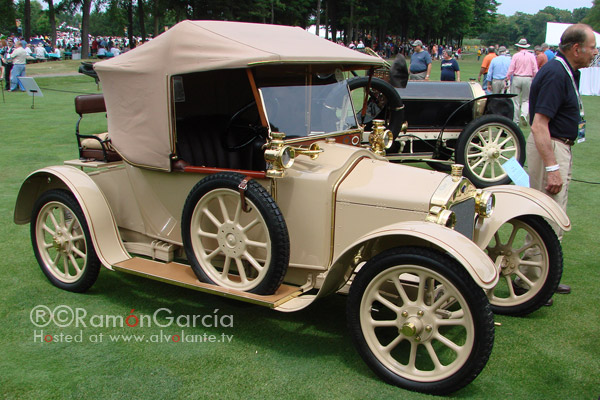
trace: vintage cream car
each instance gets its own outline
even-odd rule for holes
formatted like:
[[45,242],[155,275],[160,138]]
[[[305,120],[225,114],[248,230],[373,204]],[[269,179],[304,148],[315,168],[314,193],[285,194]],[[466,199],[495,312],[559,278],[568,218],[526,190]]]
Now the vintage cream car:
[[80,115],[107,110],[108,135],[88,136],[76,129],[81,158],[33,172],[22,185],[16,202],[15,223],[30,224],[34,252],[43,272],[53,284],[65,290],[84,292],[96,281],[100,266],[273,308],[284,313],[303,309],[324,296],[348,289],[347,312],[349,332],[365,362],[385,381],[408,389],[432,393],[450,393],[468,384],[480,373],[490,357],[494,336],[493,311],[522,315],[538,308],[552,295],[562,273],[562,248],[544,218],[569,229],[569,219],[551,199],[533,190],[508,185],[478,191],[455,166],[452,175],[391,163],[384,157],[391,133],[376,122],[368,149],[359,145],[362,135],[346,79],[350,70],[365,70],[371,75],[382,60],[344,48],[294,27],[211,21],[185,21],[137,49],[94,65],[103,87],[103,95],[78,96],[75,108]]

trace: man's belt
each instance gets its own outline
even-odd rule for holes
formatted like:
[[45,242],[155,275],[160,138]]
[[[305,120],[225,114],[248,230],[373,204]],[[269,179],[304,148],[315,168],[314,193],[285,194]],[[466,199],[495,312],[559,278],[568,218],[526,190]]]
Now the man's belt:
[[513,76],[522,77],[530,77],[530,78],[533,76],[529,75],[516,75],[516,74]]
[[573,146],[575,144],[575,140],[561,137],[550,137],[554,140],[559,141],[569,146]]
[[416,72],[418,71],[410,71],[411,74],[417,74],[422,73],[427,71],[425,70],[420,71]]

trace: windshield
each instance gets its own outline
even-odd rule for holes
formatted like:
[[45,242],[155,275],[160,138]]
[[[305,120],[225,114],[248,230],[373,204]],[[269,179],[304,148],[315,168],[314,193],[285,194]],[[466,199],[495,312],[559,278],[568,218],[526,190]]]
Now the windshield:
[[358,127],[351,100],[347,82],[342,81],[333,83],[308,86],[288,86],[264,87],[260,89],[271,131],[285,133],[287,139],[298,137],[304,137],[348,130]]

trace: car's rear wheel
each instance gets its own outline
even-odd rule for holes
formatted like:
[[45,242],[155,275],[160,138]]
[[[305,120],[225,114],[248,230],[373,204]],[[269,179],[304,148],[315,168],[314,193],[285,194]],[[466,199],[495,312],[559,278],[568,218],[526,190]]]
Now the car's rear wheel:
[[33,209],[30,228],[33,247],[36,258],[43,272],[54,285],[62,289],[74,292],[85,292],[96,282],[99,273],[100,262],[95,251],[85,217],[79,204],[72,194],[64,190],[49,190],[42,194],[35,204]]
[[455,159],[457,163],[464,165],[463,174],[472,181],[479,188],[511,183],[511,179],[502,167],[505,162],[514,157],[522,166],[525,161],[525,140],[522,132],[513,121],[499,115],[485,115],[470,122],[461,133],[458,139],[455,152]]
[[455,260],[432,250],[423,248],[399,248],[386,251],[366,263],[358,273],[351,286],[347,305],[348,323],[354,343],[362,357],[372,370],[387,382],[411,390],[436,394],[443,394],[455,391],[471,382],[480,372],[486,364],[492,349],[494,336],[493,315],[484,292]]
[[516,316],[526,315],[540,308],[551,298],[559,283],[562,275],[563,262],[561,245],[554,231],[547,222],[538,216],[523,216],[509,221],[502,225],[486,248],[487,253],[494,262],[499,256],[504,256],[504,260],[501,266],[501,277],[498,283],[488,295],[494,313]]
[[239,187],[244,176],[237,173],[219,173],[204,178],[192,189],[185,203],[182,220],[182,234],[186,254],[194,271],[200,280],[228,288],[260,294],[273,294],[280,285],[286,272],[289,261],[289,236],[283,215],[269,193],[257,181],[249,180],[243,198]]

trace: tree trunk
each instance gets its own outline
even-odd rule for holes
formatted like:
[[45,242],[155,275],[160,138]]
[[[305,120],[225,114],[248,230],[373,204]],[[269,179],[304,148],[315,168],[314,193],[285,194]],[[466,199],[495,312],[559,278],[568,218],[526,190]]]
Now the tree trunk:
[[128,38],[130,46],[130,49],[133,49],[136,45],[135,43],[134,45],[133,32],[133,0],[128,0],[127,6],[128,18]]
[[159,8],[158,4],[158,0],[154,0],[154,10],[153,14],[154,30],[154,37],[157,37],[159,34],[159,19],[158,12]]
[[49,9],[48,10],[49,19],[51,30],[51,46],[54,48],[56,44],[57,35],[56,26],[55,10],[54,9],[53,0],[47,0]]
[[[350,37],[348,38],[351,38],[349,40],[352,41],[354,36],[354,28],[353,24],[354,24],[353,18],[354,14],[354,0],[350,0],[350,15],[346,31],[346,38]],[[345,45],[349,45],[349,44],[348,39],[346,39]]]
[[82,7],[82,14],[81,37],[81,55],[82,59],[88,57],[89,51],[89,38],[88,38],[90,22],[90,13],[92,2],[92,0],[83,0]]
[[319,36],[320,32],[320,25],[321,7],[321,0],[318,0],[317,2],[316,17],[316,36]]
[[142,43],[144,43],[146,39],[145,23],[144,8],[144,1],[142,0],[138,0],[138,16],[140,28]]
[[24,22],[23,37],[26,42],[29,42],[31,35],[31,5],[30,0],[25,0],[24,7]]

